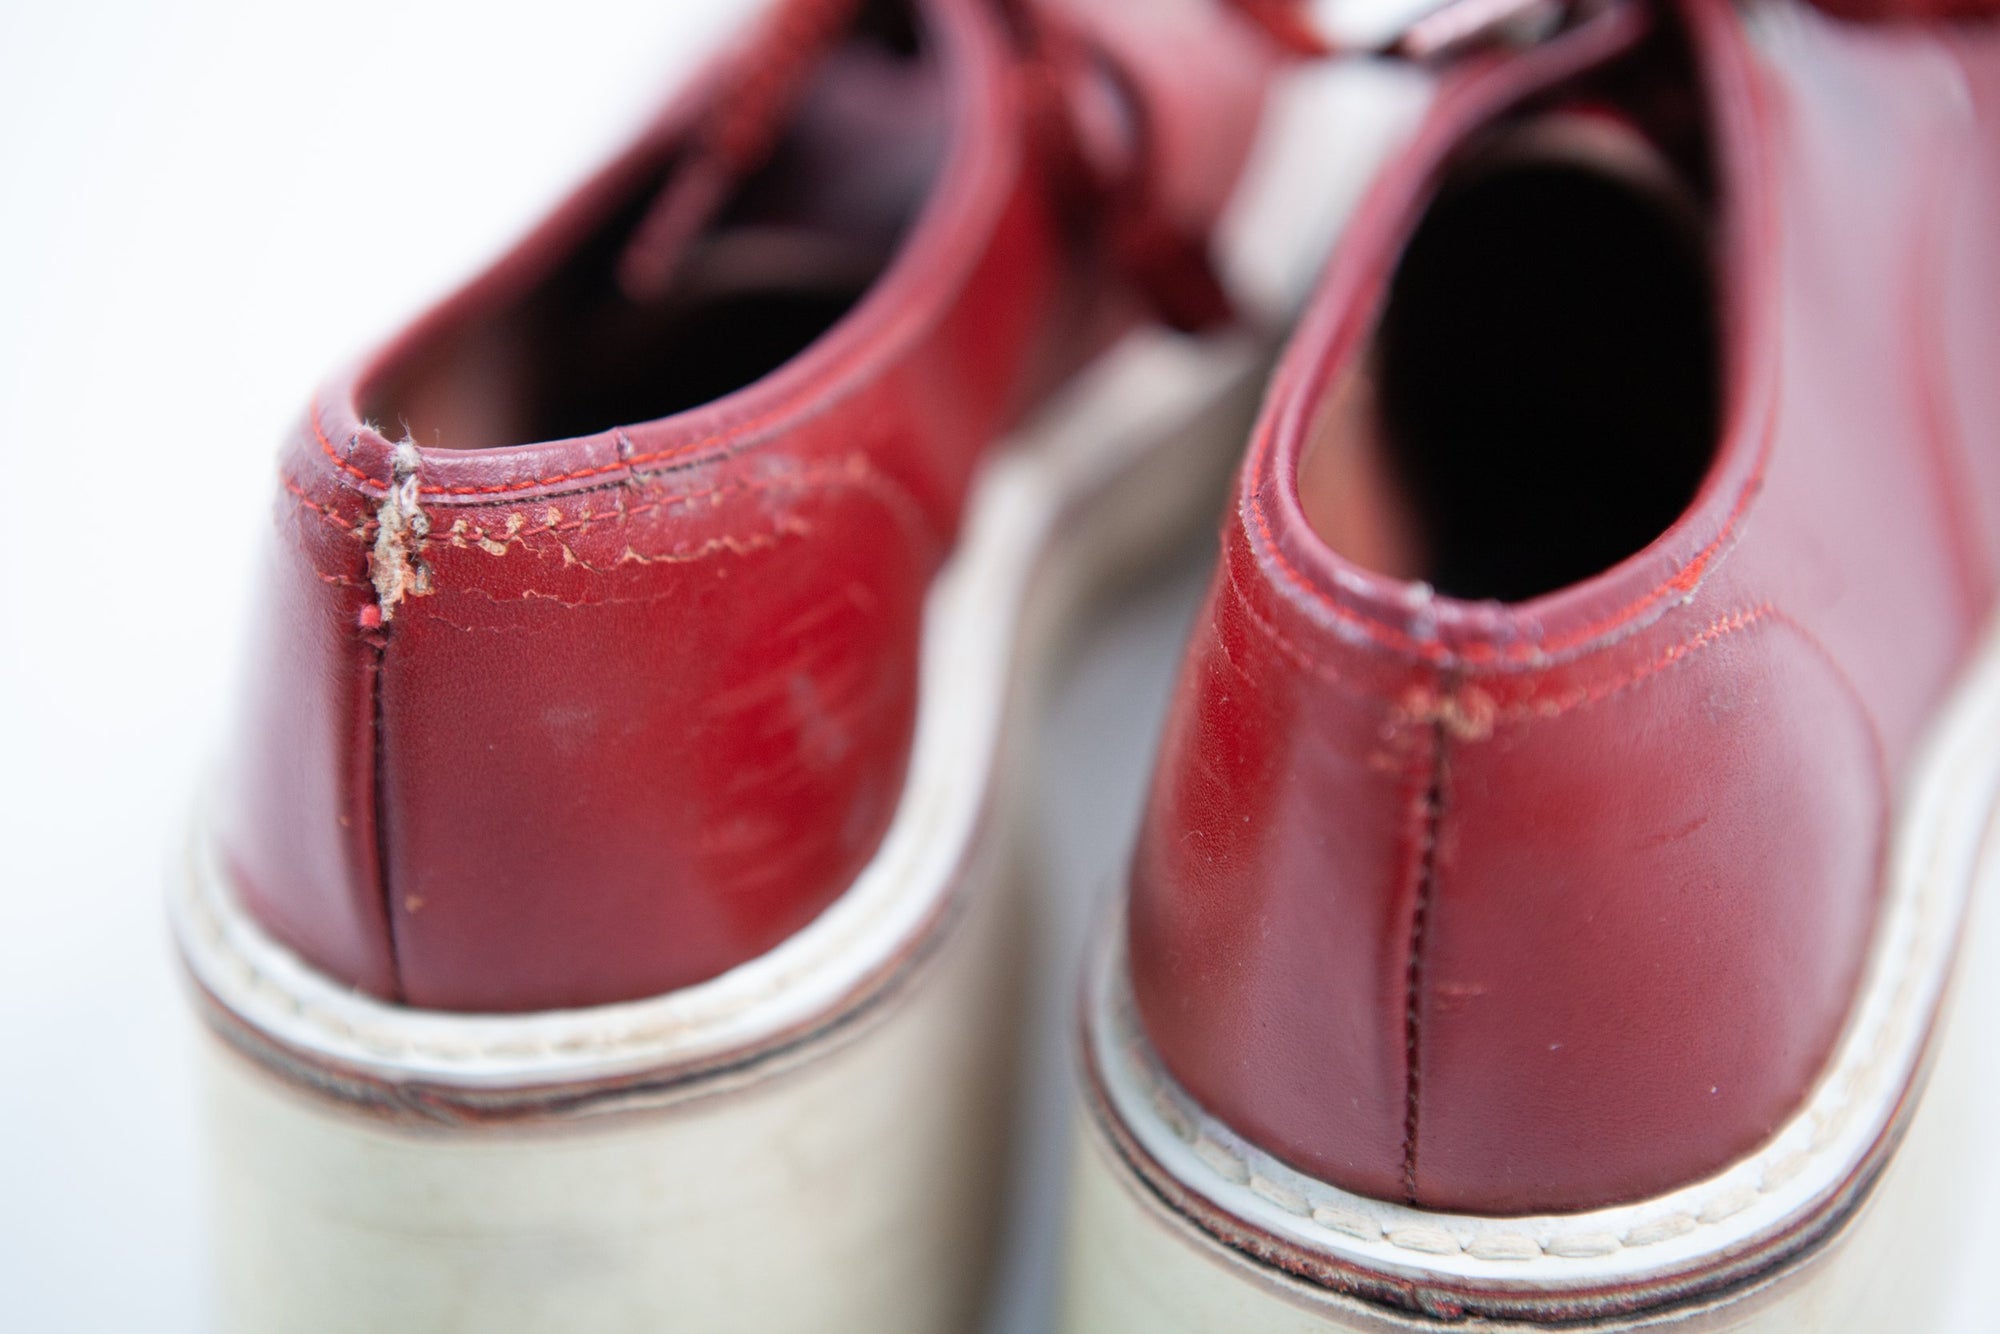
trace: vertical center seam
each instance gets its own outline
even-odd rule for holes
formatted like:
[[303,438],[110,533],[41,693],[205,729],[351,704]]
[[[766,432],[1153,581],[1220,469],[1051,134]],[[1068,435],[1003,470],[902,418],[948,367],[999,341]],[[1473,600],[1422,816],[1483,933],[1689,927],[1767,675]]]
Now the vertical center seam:
[[1421,996],[1424,979],[1424,947],[1437,881],[1437,845],[1443,813],[1446,754],[1445,723],[1438,721],[1431,724],[1431,773],[1419,807],[1418,861],[1405,982],[1405,1045],[1406,1067],[1403,1148],[1403,1179],[1406,1205],[1418,1205],[1417,1183],[1419,1134],[1421,1031]]

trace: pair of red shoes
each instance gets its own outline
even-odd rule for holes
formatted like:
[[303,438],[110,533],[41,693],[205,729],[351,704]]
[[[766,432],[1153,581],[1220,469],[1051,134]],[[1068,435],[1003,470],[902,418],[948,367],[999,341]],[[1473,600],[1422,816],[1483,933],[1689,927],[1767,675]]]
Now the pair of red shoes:
[[[791,0],[515,251],[317,399],[288,444],[242,735],[174,899],[177,933],[215,1031],[225,1312],[236,1328],[935,1330],[970,1326],[1001,1187],[1018,944],[1007,830],[1023,684],[1057,603],[1100,570],[1148,558],[1237,466],[1215,580],[1195,626],[1129,877],[1085,988],[1086,1075],[1064,1319],[1071,1330],[1426,1330],[1474,1316],[1507,1328],[1926,1329],[1967,1144],[1920,1086],[2000,780],[2000,658],[1987,632],[2000,567],[2000,27],[1991,15],[1774,0],[1465,0],[1379,23],[1284,0],[1158,4]],[[1363,56],[1402,66],[1402,128],[1308,295],[1351,126],[1314,93]],[[1269,382],[1263,330],[1303,308]]]

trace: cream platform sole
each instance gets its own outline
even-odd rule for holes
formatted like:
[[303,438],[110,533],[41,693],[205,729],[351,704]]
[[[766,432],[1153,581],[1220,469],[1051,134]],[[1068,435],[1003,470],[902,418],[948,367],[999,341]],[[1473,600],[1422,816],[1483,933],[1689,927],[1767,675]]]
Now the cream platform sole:
[[697,987],[634,1003],[514,1016],[425,1012],[374,1002],[317,973],[271,939],[237,905],[209,846],[199,838],[171,898],[174,927],[215,1041],[207,1042],[223,1327],[243,1331],[963,1331],[974,1324],[1004,1174],[1020,912],[1011,856],[1014,714],[1031,706],[1038,663],[1088,586],[1212,518],[1261,385],[1263,355],[1248,337],[1193,339],[1146,332],[1117,345],[1033,428],[996,457],[978,485],[961,546],[928,602],[917,732],[904,797],[879,853],[839,901],[782,947]]
[[[1966,923],[1971,896],[2000,892],[2000,852],[1990,834],[2000,793],[2000,632],[1995,633],[1943,716],[1920,764],[1897,839],[1877,940],[1858,1003],[1829,1067],[1807,1103],[1762,1149],[1706,1181],[1626,1206],[1564,1216],[1509,1218],[1437,1213],[1355,1196],[1297,1172],[1251,1146],[1198,1108],[1159,1065],[1132,1014],[1116,927],[1106,932],[1086,1001],[1088,1105],[1080,1122],[1065,1319],[1071,1331],[1390,1331],[1561,1328],[1787,1332],[1934,1331],[1956,1265],[1976,1262],[1953,1245],[1975,1200],[1961,1187],[1974,1156],[1995,1151],[1981,1066],[1993,1059],[1989,1026],[2000,997],[2000,924],[1990,904]],[[1952,1025],[1942,1003],[1963,933],[1963,989],[1976,1000]]]

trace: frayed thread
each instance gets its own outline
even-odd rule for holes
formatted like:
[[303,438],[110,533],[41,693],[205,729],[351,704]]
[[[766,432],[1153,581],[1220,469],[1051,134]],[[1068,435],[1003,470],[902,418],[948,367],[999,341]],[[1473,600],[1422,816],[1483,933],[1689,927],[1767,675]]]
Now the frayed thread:
[[381,623],[388,623],[404,598],[428,595],[432,589],[431,571],[422,554],[431,526],[419,503],[419,450],[413,441],[406,439],[395,446],[392,456],[392,482],[377,511],[378,527],[369,563]]

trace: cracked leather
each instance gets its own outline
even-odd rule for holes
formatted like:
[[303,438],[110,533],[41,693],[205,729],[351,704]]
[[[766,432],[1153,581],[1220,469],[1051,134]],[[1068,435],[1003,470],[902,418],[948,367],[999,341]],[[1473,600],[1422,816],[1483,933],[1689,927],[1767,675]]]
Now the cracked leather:
[[[658,122],[493,268],[318,397],[286,445],[248,686],[214,823],[237,889],[256,918],[315,967],[369,992],[420,1006],[489,1012],[564,1007],[645,997],[707,979],[778,944],[826,908],[871,857],[898,803],[913,723],[921,610],[982,453],[1115,329],[1145,316],[1142,294],[1094,226],[1109,205],[1078,185],[1075,137],[1034,45],[1027,6],[927,0],[914,8],[940,77],[944,146],[927,194],[886,267],[846,315],[772,372],[707,404],[590,435],[472,450],[399,447],[363,418],[376,387],[431,345],[550,280],[672,162],[730,78],[700,76]],[[1162,32],[1207,63],[1169,83],[1141,78],[1162,225],[1198,238],[1219,209],[1256,124],[1261,47],[1241,21],[1203,0]],[[750,63],[788,31],[781,20],[749,34]],[[680,214],[654,230],[684,241]],[[666,271],[647,253],[646,281]]]

